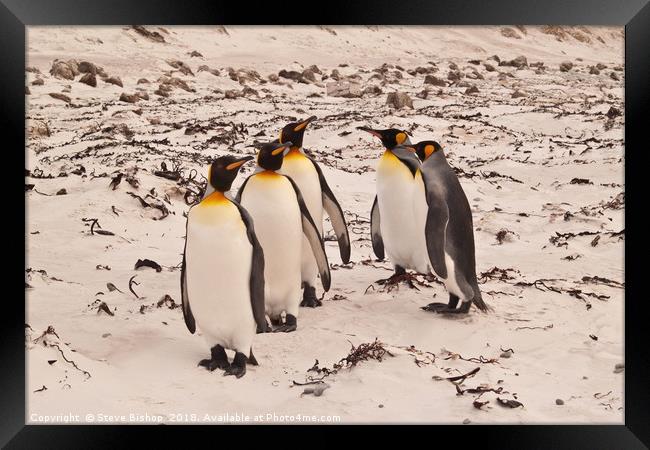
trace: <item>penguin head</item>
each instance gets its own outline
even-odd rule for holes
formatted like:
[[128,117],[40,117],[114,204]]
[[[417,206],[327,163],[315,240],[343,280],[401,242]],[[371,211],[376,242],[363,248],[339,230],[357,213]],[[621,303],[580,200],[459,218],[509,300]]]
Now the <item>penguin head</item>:
[[225,192],[229,191],[234,180],[243,164],[253,159],[253,156],[247,156],[239,158],[229,155],[216,158],[210,165],[208,179],[211,187],[220,192]]
[[410,144],[408,135],[405,131],[393,128],[389,129],[380,130],[374,129],[367,127],[357,127],[357,129],[365,131],[379,138],[386,149],[391,150],[395,147],[399,145],[406,145]]
[[300,122],[294,122],[287,125],[281,130],[279,138],[279,143],[290,142],[294,145],[293,146],[298,148],[302,147],[303,141],[304,133],[307,127],[312,121],[316,119],[316,116],[312,116]]
[[442,147],[435,141],[428,140],[422,141],[416,144],[411,146],[415,151],[422,162],[423,162],[433,154],[437,152],[442,151]]
[[293,144],[292,141],[288,141],[281,143],[277,141],[265,143],[255,143],[254,146],[258,149],[257,162],[258,166],[265,170],[276,171],[280,169],[282,165],[284,157]]

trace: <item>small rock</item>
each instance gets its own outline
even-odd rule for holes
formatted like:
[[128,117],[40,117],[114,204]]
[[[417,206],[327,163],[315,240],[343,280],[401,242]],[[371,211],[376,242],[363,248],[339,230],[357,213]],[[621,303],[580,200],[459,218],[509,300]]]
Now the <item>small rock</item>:
[[138,85],[141,84],[147,84],[151,83],[145,78],[142,78],[138,79],[137,83]]
[[601,63],[597,63],[596,66],[597,69],[599,70],[603,70],[608,67],[605,64]]
[[465,92],[465,95],[469,95],[479,93],[479,89],[474,85],[468,87]]
[[617,365],[616,363],[613,373],[619,373],[623,372],[625,368],[625,364],[623,363],[618,363]]
[[25,95],[30,95],[31,93],[31,92],[28,86],[25,86]]
[[494,66],[488,63],[486,63],[485,62],[484,67],[487,72],[494,72],[496,70]]
[[409,108],[413,109],[413,103],[411,98],[406,93],[402,92],[390,92],[387,97],[386,104],[396,109],[401,109],[405,107],[409,107]]
[[492,56],[487,59],[489,60],[493,60],[498,64],[502,61],[498,55],[492,55]]
[[258,91],[250,87],[247,86],[243,88],[241,92],[242,94],[242,96],[246,96],[253,95],[259,97]]
[[384,408],[384,405],[383,404],[379,404],[378,407],[380,408]]
[[614,118],[622,115],[621,111],[617,108],[613,106],[612,105],[606,114],[609,119],[614,119]]
[[311,82],[316,82],[315,72],[314,72],[310,69],[305,69],[302,73],[302,78]]
[[468,418],[467,418],[463,420],[462,424],[466,425],[471,423],[470,419]]
[[53,98],[64,101],[65,102],[69,104],[70,102],[71,104],[71,99],[67,95],[59,93],[50,93],[49,95]]
[[564,401],[563,400],[558,398],[558,399],[555,400],[555,404],[558,405],[564,405]]
[[426,84],[430,84],[435,86],[446,87],[447,84],[444,80],[433,75],[426,75],[424,82]]
[[144,90],[138,90],[135,95],[141,99],[144,100],[149,100],[149,96],[147,92]]
[[98,72],[103,72],[103,70],[99,68],[94,64],[90,62],[86,61],[83,61],[79,63],[78,67],[78,71],[81,73],[90,73],[94,75],[98,74]]
[[465,76],[458,70],[453,70],[448,72],[447,78],[452,81],[458,81]]
[[279,81],[279,76],[276,74],[271,74],[267,76],[268,80],[272,82],[276,82]]
[[41,78],[37,78],[33,81],[32,81],[31,85],[35,86],[38,85],[44,85],[44,80]]
[[194,50],[188,55],[191,57],[203,57],[203,55],[199,52],[195,50]]
[[73,80],[75,76],[79,74],[78,65],[75,60],[63,61],[58,59],[54,61],[52,66],[50,70],[50,74],[57,78],[64,79]]
[[278,76],[284,78],[299,82],[306,82],[303,77],[302,73],[293,70],[289,71],[283,69],[278,72]]
[[103,335],[102,333],[102,338],[106,338],[111,336],[113,334],[109,333],[104,333]]
[[573,63],[569,61],[565,61],[561,63],[559,68],[561,72],[566,72],[570,71],[573,67]]
[[508,351],[505,351],[501,353],[500,356],[502,358],[508,359],[509,358],[512,356],[512,353]]
[[340,74],[338,70],[339,69],[333,69],[330,75],[330,78],[335,79],[333,80],[339,81],[340,79]]
[[517,39],[521,39],[521,37],[517,32],[517,31],[512,28],[508,27],[503,27],[505,28],[501,28],[500,32],[504,37]]
[[92,87],[96,87],[97,85],[97,80],[95,74],[91,73],[86,73],[80,78],[79,82],[86,84]]
[[38,121],[34,121],[29,128],[29,136],[38,136],[42,137],[44,136],[49,137],[51,134],[49,127],[46,122]]
[[515,90],[512,95],[511,97],[514,98],[527,97],[528,95],[528,94],[520,90]]
[[527,58],[526,57],[522,55],[515,58],[509,61],[501,61],[499,62],[499,66],[507,66],[514,67],[518,69],[521,69],[528,66]]
[[122,93],[119,98],[119,100],[124,102],[131,103],[135,103],[141,98],[136,94],[130,94]]
[[363,96],[368,95],[379,95],[383,93],[382,89],[379,87],[375,85],[370,85],[363,90],[362,94]]
[[426,89],[425,89],[420,92],[416,94],[416,97],[421,99],[425,99],[428,97],[429,91]]
[[327,95],[330,96],[336,97],[353,98],[357,98],[362,96],[361,84],[357,83],[350,82],[344,81],[338,81],[336,82],[330,82],[326,84]]
[[123,87],[123,85],[122,81],[120,77],[113,76],[102,79],[106,83],[107,83],[119,86],[119,87]]
[[610,78],[615,81],[619,81],[620,79],[618,75],[614,72],[611,72],[610,74]]
[[235,99],[240,97],[243,95],[240,91],[234,90],[226,90],[224,93],[225,98],[228,99]]
[[167,63],[174,68],[178,70],[183,74],[186,75],[190,75],[194,76],[194,74],[189,66],[185,63],[179,60],[168,60]]
[[596,75],[600,75],[600,71],[597,67],[593,66],[591,66],[589,70],[589,74]]
[[322,71],[316,65],[312,65],[307,69],[310,70],[316,74],[322,74]]
[[65,195],[67,194],[67,190],[65,188],[61,188],[60,190],[56,192],[57,197],[58,196],[61,195]]

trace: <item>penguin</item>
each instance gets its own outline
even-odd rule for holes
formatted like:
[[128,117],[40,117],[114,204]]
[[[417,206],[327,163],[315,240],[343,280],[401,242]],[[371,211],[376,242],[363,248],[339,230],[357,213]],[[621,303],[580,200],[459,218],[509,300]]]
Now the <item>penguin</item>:
[[[322,237],[308,210],[300,190],[294,181],[288,176],[278,173],[283,164],[283,159],[293,144],[289,140],[281,144],[276,142],[256,144],[259,149],[257,157],[257,170],[244,181],[237,194],[237,198],[250,214],[255,222],[256,232],[265,254],[265,309],[273,325],[278,326],[273,331],[291,332],[296,330],[301,288],[301,263],[303,234],[307,239],[320,274],[322,286],[325,291],[329,290],[331,281],[328,261],[326,256]],[[285,325],[281,324],[281,313],[286,312]]]
[[[232,156],[223,156],[213,161],[209,168],[208,181],[213,192],[188,211],[185,244],[181,269],[181,287],[182,309],[185,323],[189,331],[194,335],[197,324],[211,349],[211,358],[200,360],[199,364],[212,372],[217,368],[226,370],[224,375],[233,375],[240,379],[246,372],[246,363],[258,364],[252,352],[252,341],[255,333],[268,331],[264,310],[264,254],[256,235],[251,216],[240,204],[229,197],[229,190],[241,166],[254,157],[250,156],[239,158]],[[228,360],[225,349],[234,350],[235,354],[232,364]]]
[[365,127],[357,127],[379,138],[385,149],[377,167],[377,191],[371,211],[371,239],[373,250],[378,259],[383,260],[386,254],[394,266],[395,272],[387,281],[394,280],[406,274],[406,268],[422,273],[427,273],[428,269],[426,250],[419,245],[418,234],[416,229],[412,204],[415,185],[415,176],[420,166],[420,162],[413,149],[409,147],[410,141],[406,132],[396,129],[377,130]]
[[456,174],[447,161],[442,147],[436,141],[422,141],[411,147],[416,152],[422,163],[416,178],[417,188],[413,200],[413,209],[421,236],[420,244],[425,246],[433,273],[443,281],[449,294],[448,304],[440,303],[432,303],[422,308],[427,311],[452,314],[463,314],[468,312],[472,303],[483,312],[489,311],[489,306],[483,301],[476,277],[475,250],[472,215],[468,201]]
[[[346,221],[341,207],[329,186],[321,169],[315,159],[307,155],[302,148],[304,134],[307,127],[316,117],[312,116],[302,121],[290,123],[281,130],[278,142],[293,142],[289,151],[284,157],[280,173],[289,176],[299,188],[311,216],[321,236],[323,232],[323,209],[328,214],[337,238],[341,259],[344,265],[349,263],[351,250],[349,236]],[[303,298],[300,306],[313,307],[322,306],[321,301],[317,298],[315,289],[318,272],[318,268],[307,239],[303,238],[301,273],[303,288]]]

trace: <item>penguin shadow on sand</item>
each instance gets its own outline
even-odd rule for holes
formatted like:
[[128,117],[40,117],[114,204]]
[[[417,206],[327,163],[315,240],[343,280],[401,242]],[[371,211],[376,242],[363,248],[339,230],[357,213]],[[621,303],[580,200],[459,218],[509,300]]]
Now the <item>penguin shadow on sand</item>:
[[357,127],[380,139],[384,149],[377,168],[377,192],[371,211],[371,238],[373,250],[378,259],[383,260],[386,254],[394,266],[395,272],[390,278],[376,282],[388,286],[405,281],[412,289],[414,275],[407,273],[408,269],[424,274],[432,273],[442,281],[449,295],[449,301],[445,303],[434,302],[421,308],[426,311],[447,315],[466,315],[472,304],[484,313],[492,309],[483,301],[477,281],[472,216],[468,200],[453,169],[449,166],[442,148],[437,142],[428,140],[412,145],[405,131],[397,129],[374,129],[367,127]]

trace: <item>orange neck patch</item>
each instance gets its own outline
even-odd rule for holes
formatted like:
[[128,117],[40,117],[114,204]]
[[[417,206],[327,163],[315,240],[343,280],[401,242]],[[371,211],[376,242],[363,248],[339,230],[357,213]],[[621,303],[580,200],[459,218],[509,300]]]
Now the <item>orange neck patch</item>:
[[229,201],[228,200],[225,196],[223,192],[215,191],[207,197],[201,202],[207,205],[217,204],[225,202]]

